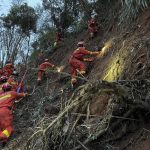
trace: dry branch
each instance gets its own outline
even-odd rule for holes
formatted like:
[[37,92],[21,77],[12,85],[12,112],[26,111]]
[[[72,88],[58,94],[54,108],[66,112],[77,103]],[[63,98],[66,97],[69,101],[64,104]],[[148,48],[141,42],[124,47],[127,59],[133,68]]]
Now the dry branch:
[[[97,81],[92,83],[88,83],[82,86],[75,90],[73,95],[68,101],[64,109],[62,109],[58,116],[48,123],[47,121],[47,127],[41,131],[43,136],[41,138],[41,133],[39,138],[45,139],[44,146],[44,150],[51,149],[67,149],[71,149],[75,150],[80,149],[90,149],[91,144],[98,140],[100,144],[101,142],[106,145],[111,141],[120,138],[129,130],[131,130],[128,125],[131,121],[137,127],[140,122],[140,118],[137,118],[138,114],[145,116],[140,112],[144,111],[149,112],[150,110],[150,82],[147,80],[135,80],[131,81],[120,81],[111,83],[103,81]],[[92,103],[97,102],[102,100],[102,95],[108,95],[108,102],[104,109],[99,115],[95,114],[91,114],[90,110],[95,108],[88,104]],[[37,137],[36,133],[30,137],[28,144],[31,146]],[[117,136],[114,138],[115,134]]]

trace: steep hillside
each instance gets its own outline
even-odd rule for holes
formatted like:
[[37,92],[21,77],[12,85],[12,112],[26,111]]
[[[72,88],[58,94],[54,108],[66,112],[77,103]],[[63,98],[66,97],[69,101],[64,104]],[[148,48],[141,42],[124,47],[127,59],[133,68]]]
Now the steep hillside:
[[[85,39],[87,49],[92,51],[101,50],[100,48],[105,46],[107,47],[104,53],[103,57],[96,58],[95,61],[88,65],[88,71],[85,77],[88,81],[88,84],[97,82],[101,80],[110,81],[116,81],[120,80],[120,84],[125,80],[150,79],[150,11],[150,7],[139,16],[130,28],[129,27],[120,29],[117,28],[117,22],[113,22],[107,29],[101,27],[97,37],[89,40],[87,31],[85,30],[76,37],[72,36],[64,39],[64,42],[61,47],[51,54],[45,54],[51,59],[53,63],[59,66],[65,66],[64,72],[69,72],[68,59],[70,55],[76,47],[76,43],[81,39]],[[3,150],[16,150],[31,149],[29,148],[38,150],[44,149],[43,143],[41,139],[37,139],[39,133],[45,129],[47,129],[59,115],[66,111],[65,106],[73,100],[78,92],[82,95],[85,91],[81,93],[82,85],[73,95],[74,89],[69,88],[70,78],[64,75],[52,72],[47,73],[48,78],[44,80],[43,85],[36,87],[36,74],[37,70],[33,68],[30,68],[27,78],[27,83],[31,96],[17,105],[17,109],[15,113],[14,121],[15,133]],[[105,149],[132,150],[137,149],[144,150],[148,150],[150,141],[149,128],[149,120],[147,120],[146,125],[140,123],[140,129],[136,126],[134,130],[129,131],[116,139],[109,139],[112,143],[105,145]],[[104,94],[103,96],[95,101],[89,109],[90,109],[91,114],[88,115],[104,116],[100,109],[106,109],[107,102],[107,96],[110,98],[109,96]],[[55,137],[50,136],[54,133],[48,133],[48,137],[51,137],[57,144],[58,142],[61,146],[59,136]],[[57,129],[59,131],[61,122],[56,122],[56,126],[51,129]],[[83,147],[79,149],[92,149],[92,147],[87,148],[78,141],[81,146]],[[74,127],[78,128],[75,121],[72,127],[72,133]],[[65,123],[67,123],[67,112],[64,116]],[[97,147],[95,146],[94,150],[103,149],[101,146]],[[98,145],[98,141],[95,141],[94,145]],[[44,139],[44,142],[47,143],[48,139]],[[56,149],[61,149],[61,147],[56,146]],[[35,139],[31,142],[32,136]],[[100,122],[92,122],[96,124]],[[67,130],[64,126],[63,130]],[[58,134],[56,130],[54,134]],[[143,145],[140,149],[139,145]],[[83,120],[78,120],[83,123]],[[135,89],[140,91],[142,89]],[[71,95],[73,99],[70,99]],[[99,102],[99,99],[103,100]],[[74,109],[74,115],[76,112]],[[70,118],[74,121],[74,118]]]

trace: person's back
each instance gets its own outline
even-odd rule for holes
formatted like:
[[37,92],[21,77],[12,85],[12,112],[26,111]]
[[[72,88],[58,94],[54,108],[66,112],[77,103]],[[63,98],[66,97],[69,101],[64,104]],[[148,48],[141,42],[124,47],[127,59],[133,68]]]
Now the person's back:
[[50,63],[48,59],[44,59],[46,60],[41,64],[38,66],[38,79],[37,77],[38,85],[39,85],[45,72],[47,69],[52,67],[52,69],[55,65]]
[[5,92],[0,95],[0,108],[5,107],[11,108],[13,105],[15,101],[16,100],[25,96],[25,94],[23,93],[18,93],[14,91],[7,91],[9,92]]
[[55,66],[49,62],[43,62],[43,63],[39,65],[39,68],[40,70],[44,70],[50,67],[51,67]]
[[90,54],[90,51],[86,50],[85,47],[79,47],[73,52],[72,56],[77,59],[83,59],[83,56],[86,55]]

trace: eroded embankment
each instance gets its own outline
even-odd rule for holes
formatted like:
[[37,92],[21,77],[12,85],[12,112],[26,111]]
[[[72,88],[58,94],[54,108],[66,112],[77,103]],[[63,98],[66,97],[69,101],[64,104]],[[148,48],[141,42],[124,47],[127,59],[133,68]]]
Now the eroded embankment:
[[[68,83],[68,79],[65,79],[61,82],[55,82],[51,79],[46,80],[42,86],[37,87],[33,95],[25,101],[21,103],[16,111],[14,124],[15,128],[14,139],[13,137],[5,148],[5,150],[12,149],[12,150],[20,148],[22,150],[27,141],[34,133],[38,132],[38,141],[36,136],[32,137],[26,148],[33,149],[42,149],[44,145],[53,148],[64,146],[65,148],[69,149],[77,147],[82,147],[81,149],[91,148],[88,143],[99,147],[99,139],[102,140],[101,146],[111,147],[110,142],[120,138],[130,132],[132,127],[136,128],[143,123],[142,117],[148,118],[145,115],[150,113],[144,113],[149,111],[149,103],[147,96],[149,97],[149,81],[123,81],[116,83],[111,83],[96,81],[100,79],[108,81],[119,80],[144,79],[149,79],[149,73],[150,67],[149,63],[150,31],[150,16],[149,9],[139,17],[135,26],[128,30],[122,30],[121,32],[113,31],[103,35],[105,40],[100,33],[94,40],[87,41],[87,48],[92,51],[99,43],[103,43],[107,48],[104,53],[104,56],[96,59],[92,64],[86,78],[89,80],[89,84],[79,88],[73,95],[71,99],[72,91],[68,90],[60,90]],[[69,56],[72,52],[73,48],[70,49],[70,45],[66,40],[66,47],[60,48],[50,56],[57,65],[65,65],[65,71],[68,71],[67,62]],[[34,89],[34,85],[36,81],[36,73],[28,74],[31,91]],[[124,90],[124,86],[128,88],[129,94],[120,93],[120,88]],[[75,47],[75,40],[71,39],[71,47]],[[85,32],[83,35],[78,37],[79,40],[87,35]],[[119,85],[123,83],[123,87]],[[57,75],[58,79],[61,77]],[[145,88],[145,94],[143,91]]]

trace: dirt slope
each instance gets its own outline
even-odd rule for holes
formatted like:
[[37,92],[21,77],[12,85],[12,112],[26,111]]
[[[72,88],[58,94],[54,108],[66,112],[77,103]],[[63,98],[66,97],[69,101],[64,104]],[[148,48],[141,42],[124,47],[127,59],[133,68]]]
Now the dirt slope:
[[[68,59],[70,55],[73,51],[76,46],[77,41],[86,37],[87,49],[94,51],[95,50],[102,46],[102,42],[103,43],[111,42],[111,47],[106,53],[103,58],[96,58],[88,67],[88,73],[86,77],[89,81],[102,79],[108,81],[119,80],[145,79],[150,79],[150,20],[150,9],[148,9],[139,16],[136,21],[136,24],[128,30],[124,29],[120,30],[119,32],[115,30],[115,24],[113,25],[114,27],[111,31],[105,33],[105,31],[100,31],[97,37],[92,40],[89,40],[87,31],[83,31],[75,40],[74,36],[64,40],[64,44],[52,54],[48,54],[53,63],[60,65],[64,65],[65,69],[64,71],[68,72]],[[14,118],[15,133],[10,141],[4,149],[6,150],[10,149],[13,150],[22,149],[23,145],[27,139],[31,136],[33,132],[32,128],[36,128],[39,116],[52,115],[56,113],[59,106],[60,99],[57,99],[57,95],[61,94],[66,98],[70,97],[70,93],[61,93],[60,90],[65,86],[64,84],[69,81],[66,80],[59,82],[60,76],[54,73],[50,73],[51,78],[45,80],[43,85],[35,89],[35,91],[31,98],[29,98],[21,103],[17,105],[17,109]],[[143,133],[145,138],[136,142],[136,141],[128,145],[125,149],[130,150],[148,150],[150,145],[149,131]],[[122,142],[121,140],[115,144],[114,149],[118,149],[130,141],[137,133],[126,136],[128,138]],[[33,84],[29,87],[33,90],[36,83],[36,77],[32,76],[37,74],[33,70],[33,74],[28,76],[28,82]],[[99,113],[99,108],[96,108],[99,102],[94,102],[90,112]],[[52,112],[53,108],[49,109],[55,105],[56,112]],[[105,101],[99,104],[101,105],[105,105]],[[54,99],[51,97],[55,97]]]

